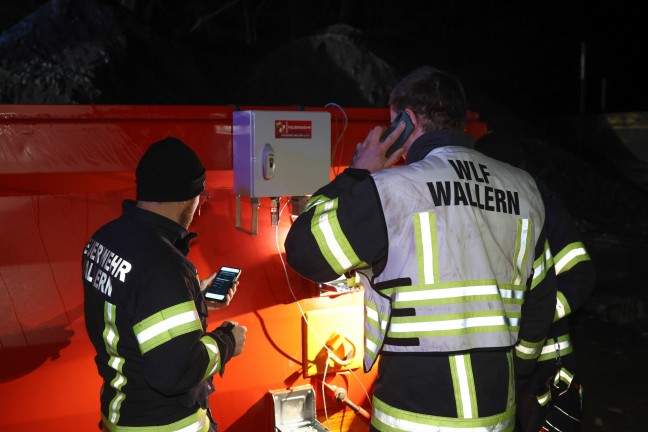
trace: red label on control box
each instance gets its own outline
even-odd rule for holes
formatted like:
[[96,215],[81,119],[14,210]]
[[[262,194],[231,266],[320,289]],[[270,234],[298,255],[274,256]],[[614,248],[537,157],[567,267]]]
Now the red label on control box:
[[312,138],[312,121],[306,120],[275,120],[275,138]]

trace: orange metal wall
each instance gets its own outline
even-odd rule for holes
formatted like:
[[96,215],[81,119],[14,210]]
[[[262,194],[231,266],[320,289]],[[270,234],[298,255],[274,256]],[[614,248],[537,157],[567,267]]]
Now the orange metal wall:
[[[232,107],[138,106],[40,106],[0,105],[0,431],[95,430],[99,417],[99,389],[101,384],[93,360],[93,350],[84,330],[80,257],[85,241],[98,227],[121,214],[121,200],[135,197],[133,169],[145,148],[152,142],[169,135],[179,137],[193,147],[207,167],[207,191],[212,197],[191,228],[199,233],[189,256],[204,278],[224,264],[243,268],[238,294],[229,308],[211,313],[209,323],[214,327],[227,318],[248,326],[248,337],[244,352],[227,365],[225,376],[215,378],[216,392],[210,401],[222,431],[271,431],[273,426],[273,407],[267,392],[310,383],[316,389],[318,413],[323,413],[323,407],[337,430],[367,431],[367,422],[328,396],[322,397],[320,380],[302,377],[302,311],[353,306],[361,309],[361,292],[318,298],[316,285],[287,269],[287,276],[280,256],[290,221],[287,208],[277,228],[270,225],[270,200],[260,199],[258,235],[252,236],[235,228],[235,199],[233,193],[231,121]],[[331,112],[333,174],[348,162],[355,146],[376,123],[386,125],[390,117],[386,109],[306,108]],[[370,411],[367,397],[375,372],[365,374],[360,370],[327,376],[326,381],[348,389],[350,399]],[[485,125],[473,116],[468,129],[475,137],[485,132]],[[250,223],[250,208],[243,197],[243,226]],[[243,109],[295,110],[294,107],[239,107]]]

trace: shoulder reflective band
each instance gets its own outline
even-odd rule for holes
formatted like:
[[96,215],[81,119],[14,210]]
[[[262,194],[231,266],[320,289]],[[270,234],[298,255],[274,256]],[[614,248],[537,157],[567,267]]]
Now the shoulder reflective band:
[[330,200],[331,199],[327,197],[322,195],[318,195],[310,198],[307,202],[302,212],[302,213],[306,213],[307,212],[312,208],[319,205],[324,203]]

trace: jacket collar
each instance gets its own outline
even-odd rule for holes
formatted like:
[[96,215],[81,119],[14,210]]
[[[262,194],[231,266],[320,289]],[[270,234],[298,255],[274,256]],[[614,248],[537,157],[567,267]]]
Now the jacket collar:
[[124,200],[122,207],[123,214],[148,226],[164,239],[168,241],[186,256],[189,251],[189,241],[198,236],[196,233],[190,232],[174,221],[158,214],[137,207],[135,201],[131,200]]
[[406,157],[406,164],[410,164],[421,160],[426,157],[429,152],[437,148],[447,146],[456,146],[473,147],[474,143],[471,137],[460,131],[451,129],[445,129],[443,130],[428,132],[418,137],[411,145]]

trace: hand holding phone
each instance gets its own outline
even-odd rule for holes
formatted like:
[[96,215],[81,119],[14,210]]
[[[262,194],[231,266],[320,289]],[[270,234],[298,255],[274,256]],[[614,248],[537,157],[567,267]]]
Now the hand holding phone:
[[404,143],[413,131],[414,125],[409,115],[404,111],[400,111],[397,115],[394,120],[388,128],[382,135],[380,141],[384,141],[396,128],[401,122],[405,121],[406,124],[405,129],[397,139],[387,151],[385,157],[387,158],[397,150],[402,147]]
[[205,291],[204,294],[205,299],[212,301],[221,303],[225,301],[228,291],[239,277],[241,273],[241,269],[224,266],[219,270],[214,278]]

